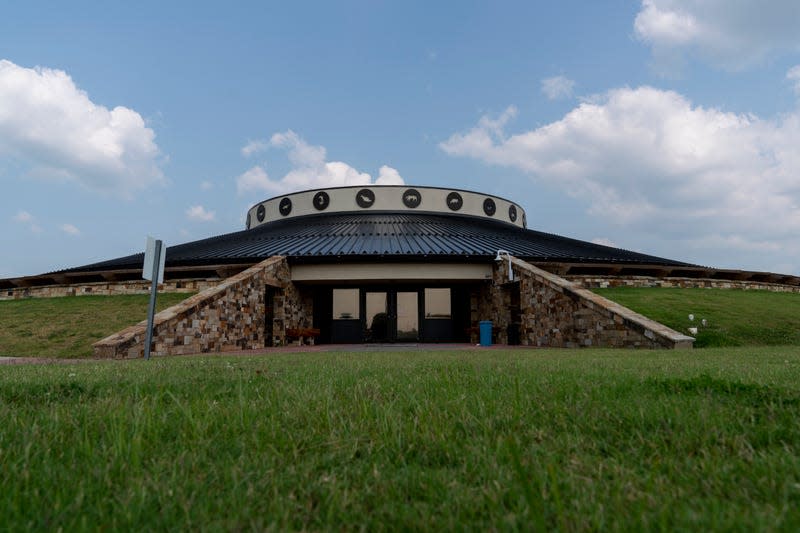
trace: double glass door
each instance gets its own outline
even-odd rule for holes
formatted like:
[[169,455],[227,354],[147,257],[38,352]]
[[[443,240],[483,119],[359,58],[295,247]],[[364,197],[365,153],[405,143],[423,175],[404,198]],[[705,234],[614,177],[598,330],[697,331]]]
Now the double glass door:
[[419,340],[419,291],[383,290],[366,290],[365,295],[365,301],[366,341],[371,342],[406,342]]

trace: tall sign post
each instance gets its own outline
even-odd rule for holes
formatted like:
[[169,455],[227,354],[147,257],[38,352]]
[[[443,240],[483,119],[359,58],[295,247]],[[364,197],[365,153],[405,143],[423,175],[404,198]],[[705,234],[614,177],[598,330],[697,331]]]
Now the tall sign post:
[[152,237],[148,236],[143,265],[143,279],[152,280],[150,297],[148,309],[147,327],[146,334],[144,356],[147,361],[150,357],[156,300],[158,284],[163,282],[163,275],[165,260],[165,254],[163,250],[163,244],[161,240],[157,240]]

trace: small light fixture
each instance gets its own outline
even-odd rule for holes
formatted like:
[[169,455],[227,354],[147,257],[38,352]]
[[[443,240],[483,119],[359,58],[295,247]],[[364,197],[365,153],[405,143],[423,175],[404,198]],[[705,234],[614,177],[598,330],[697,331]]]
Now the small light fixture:
[[503,255],[507,256],[508,262],[508,271],[507,275],[508,277],[508,281],[514,281],[514,273],[513,275],[511,256],[510,252],[500,249],[502,250],[498,250],[494,261],[501,262],[503,259]]

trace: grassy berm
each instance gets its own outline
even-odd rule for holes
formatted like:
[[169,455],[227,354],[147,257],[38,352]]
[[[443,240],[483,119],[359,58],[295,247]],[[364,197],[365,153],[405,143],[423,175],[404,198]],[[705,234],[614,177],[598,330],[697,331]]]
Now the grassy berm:
[[[119,295],[115,296],[83,296],[0,301],[0,356],[37,357],[86,357],[92,354],[92,343],[147,318],[148,295]],[[191,294],[165,293],[158,295],[156,310],[160,311],[187,298]]]
[[[688,327],[698,327],[695,348],[718,346],[757,346],[800,345],[800,294],[749,290],[644,288],[595,289],[598,294],[628,307],[635,311],[685,334],[689,334]],[[694,314],[694,321],[689,321],[688,314]],[[702,319],[706,319],[708,326],[702,326]]]
[[[692,326],[699,328],[695,347],[728,346],[800,345],[800,294],[787,294],[758,291],[703,289],[618,288],[596,290],[599,294],[629,307],[642,314],[684,333]],[[0,356],[86,357],[91,355],[91,344],[96,341],[146,318],[148,295],[128,296],[90,296],[0,301]],[[182,301],[188,294],[165,293],[158,296],[158,308],[163,309]],[[692,323],[687,319],[690,312],[697,317]],[[708,327],[700,325],[703,318],[707,319]]]
[[93,361],[54,365],[5,366],[0,373],[0,529],[15,531],[149,530],[537,530],[796,531],[800,529],[800,354],[789,348],[714,348],[701,351],[527,350],[504,351],[312,353],[249,357],[192,357],[129,361]]

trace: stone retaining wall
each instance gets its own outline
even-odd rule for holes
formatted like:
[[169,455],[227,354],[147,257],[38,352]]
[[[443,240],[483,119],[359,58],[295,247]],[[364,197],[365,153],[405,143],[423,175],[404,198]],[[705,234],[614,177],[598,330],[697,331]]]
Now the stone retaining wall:
[[[100,295],[149,294],[151,289],[151,282],[146,280],[129,280],[131,281],[107,282],[100,282],[32,287],[23,287],[0,290],[0,301],[28,298],[43,298],[90,295]],[[159,286],[159,292],[182,293],[198,292],[217,285],[224,280],[216,278],[199,278],[197,279],[167,280]]]
[[492,312],[491,318],[500,328],[498,342],[503,343],[508,341],[507,329],[515,311],[512,307],[512,291],[519,291],[519,322],[515,323],[519,330],[520,343],[524,345],[554,347],[589,347],[691,348],[695,339],[675,331],[596,294],[569,281],[513,257],[512,261],[515,280],[512,284],[507,282],[507,264],[505,260],[497,264],[494,270],[494,285],[491,298]]
[[584,288],[637,287],[684,288],[707,288],[753,290],[765,290],[775,292],[783,292],[800,293],[800,286],[752,281],[745,281],[699,278],[693,278],[671,277],[659,278],[644,276],[626,276],[622,277],[581,275],[565,276],[565,278]]
[[[299,327],[284,307],[298,305],[294,300],[289,268],[285,259],[279,256],[270,258],[199,293],[155,315],[154,325],[152,355],[174,355],[261,348],[267,344],[268,335],[272,334],[280,344],[285,342],[285,328]],[[94,356],[110,358],[132,358],[143,357],[147,325],[146,320],[93,344]],[[267,286],[278,288],[274,297],[275,316],[272,331],[268,333],[265,321],[265,298]]]

